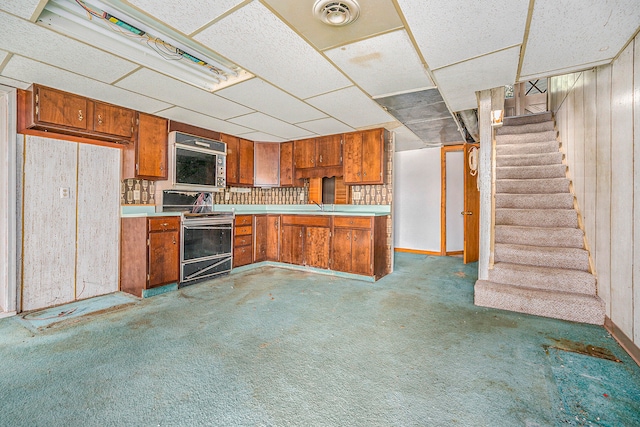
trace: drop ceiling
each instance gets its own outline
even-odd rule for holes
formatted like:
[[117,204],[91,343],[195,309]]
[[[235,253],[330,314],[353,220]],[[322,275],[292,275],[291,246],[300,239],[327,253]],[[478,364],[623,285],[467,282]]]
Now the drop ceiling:
[[[429,0],[360,0],[361,15],[354,23],[343,27],[330,27],[313,18],[311,11],[316,0],[174,0],[168,3],[151,0],[95,0],[117,12],[120,19],[145,23],[157,36],[164,35],[189,46],[196,53],[242,71],[239,79],[220,85],[211,82],[207,91],[184,76],[173,61],[165,59],[150,48],[146,51],[118,45],[117,37],[105,41],[103,35],[82,33],[72,22],[51,12],[53,3],[42,0],[6,0],[0,3],[0,84],[24,88],[35,82],[203,127],[259,141],[282,141],[383,126],[396,133],[396,151],[456,143],[463,140],[455,112],[477,108],[476,91],[579,70],[611,62],[638,31],[640,20],[640,3],[636,0],[462,0],[454,2]],[[88,17],[73,0],[54,0],[75,9],[79,17]]]

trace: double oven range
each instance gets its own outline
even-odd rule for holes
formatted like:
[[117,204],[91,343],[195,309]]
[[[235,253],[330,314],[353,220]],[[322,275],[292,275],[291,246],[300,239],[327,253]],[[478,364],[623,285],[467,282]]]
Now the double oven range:
[[197,192],[163,191],[163,211],[182,212],[181,247],[180,287],[195,283],[202,280],[227,273],[232,269],[233,213],[229,212],[213,212],[210,193]]

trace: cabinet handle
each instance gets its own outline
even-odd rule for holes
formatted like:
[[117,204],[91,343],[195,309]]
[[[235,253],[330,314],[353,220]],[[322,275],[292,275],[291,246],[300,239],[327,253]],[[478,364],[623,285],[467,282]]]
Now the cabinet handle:
[[98,113],[98,124],[101,125],[103,124],[103,120],[100,113],[99,115]]
[[358,171],[356,175],[359,177],[361,176],[361,173],[359,172]]
[[83,118],[82,110],[78,110],[78,120],[81,121],[82,121],[84,117]]
[[367,171],[363,172],[363,176],[367,176],[366,172]]
[[319,157],[319,162],[322,163],[323,162],[323,158],[321,154]]
[[165,223],[160,224],[162,225],[160,226],[165,227],[169,224],[165,222]]
[[302,237],[303,235],[302,231],[300,231],[299,237]]
[[351,240],[350,239],[351,235],[350,237],[350,232],[348,232],[347,235],[347,240]]
[[173,237],[173,242],[174,246],[176,244],[176,240],[174,235]]

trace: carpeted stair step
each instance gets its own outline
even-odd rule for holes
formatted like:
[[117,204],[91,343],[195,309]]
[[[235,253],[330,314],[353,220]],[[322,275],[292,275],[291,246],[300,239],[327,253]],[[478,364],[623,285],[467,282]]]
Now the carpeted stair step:
[[501,208],[526,209],[572,209],[574,206],[574,195],[568,193],[544,194],[518,194],[500,193],[495,195],[495,208]]
[[596,279],[594,275],[584,271],[543,267],[504,263],[496,263],[492,269],[488,271],[488,279],[492,282],[539,289],[543,290],[578,293],[596,295]]
[[475,305],[513,311],[523,313],[554,318],[571,321],[599,325],[604,325],[604,304],[600,298],[595,295],[591,295],[563,292],[551,292],[537,289],[501,284],[483,280],[477,280],[475,287]]
[[536,154],[555,153],[559,152],[560,146],[558,140],[545,140],[547,141],[534,142],[527,144],[512,144],[496,145],[496,156],[509,155],[519,155]]
[[556,140],[556,131],[545,131],[543,132],[532,133],[518,134],[497,134],[495,138],[497,146],[501,145],[510,144],[528,144],[532,143],[548,141],[552,141]]
[[559,178],[566,177],[566,165],[562,164],[555,165],[547,165],[525,166],[502,166],[496,168],[496,179],[521,179],[544,178]]
[[496,135],[528,134],[533,133],[537,133],[550,131],[554,131],[554,121],[543,121],[545,122],[532,123],[517,125],[504,125],[497,130]]
[[543,267],[563,268],[588,271],[589,267],[589,256],[587,250],[576,248],[566,248],[548,247],[495,243],[494,252],[494,258],[495,262],[504,262],[518,264],[531,265]]
[[500,155],[496,155],[496,167],[522,166],[551,165],[558,164],[562,164],[563,154],[559,151],[551,153],[533,154]]
[[505,117],[503,120],[503,126],[516,126],[525,124],[545,122],[546,121],[553,121],[552,113],[549,111],[543,113],[520,115],[522,116],[515,116]]
[[495,225],[502,225],[524,226],[537,227],[565,227],[574,228],[578,227],[577,212],[573,209],[520,209],[500,208],[495,210]]
[[496,193],[530,194],[569,193],[569,179],[565,178],[549,178],[547,179],[506,179],[496,180]]
[[584,248],[584,243],[583,239],[584,233],[579,228],[563,227],[549,227],[514,225],[495,225],[495,243],[515,244],[532,246],[557,247],[563,247]]

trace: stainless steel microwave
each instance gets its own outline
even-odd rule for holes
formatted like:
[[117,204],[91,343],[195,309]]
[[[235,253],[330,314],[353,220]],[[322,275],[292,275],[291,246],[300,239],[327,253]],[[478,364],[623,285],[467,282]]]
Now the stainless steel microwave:
[[226,143],[174,131],[169,133],[170,158],[169,179],[174,189],[181,190],[214,191],[219,191],[226,187]]

